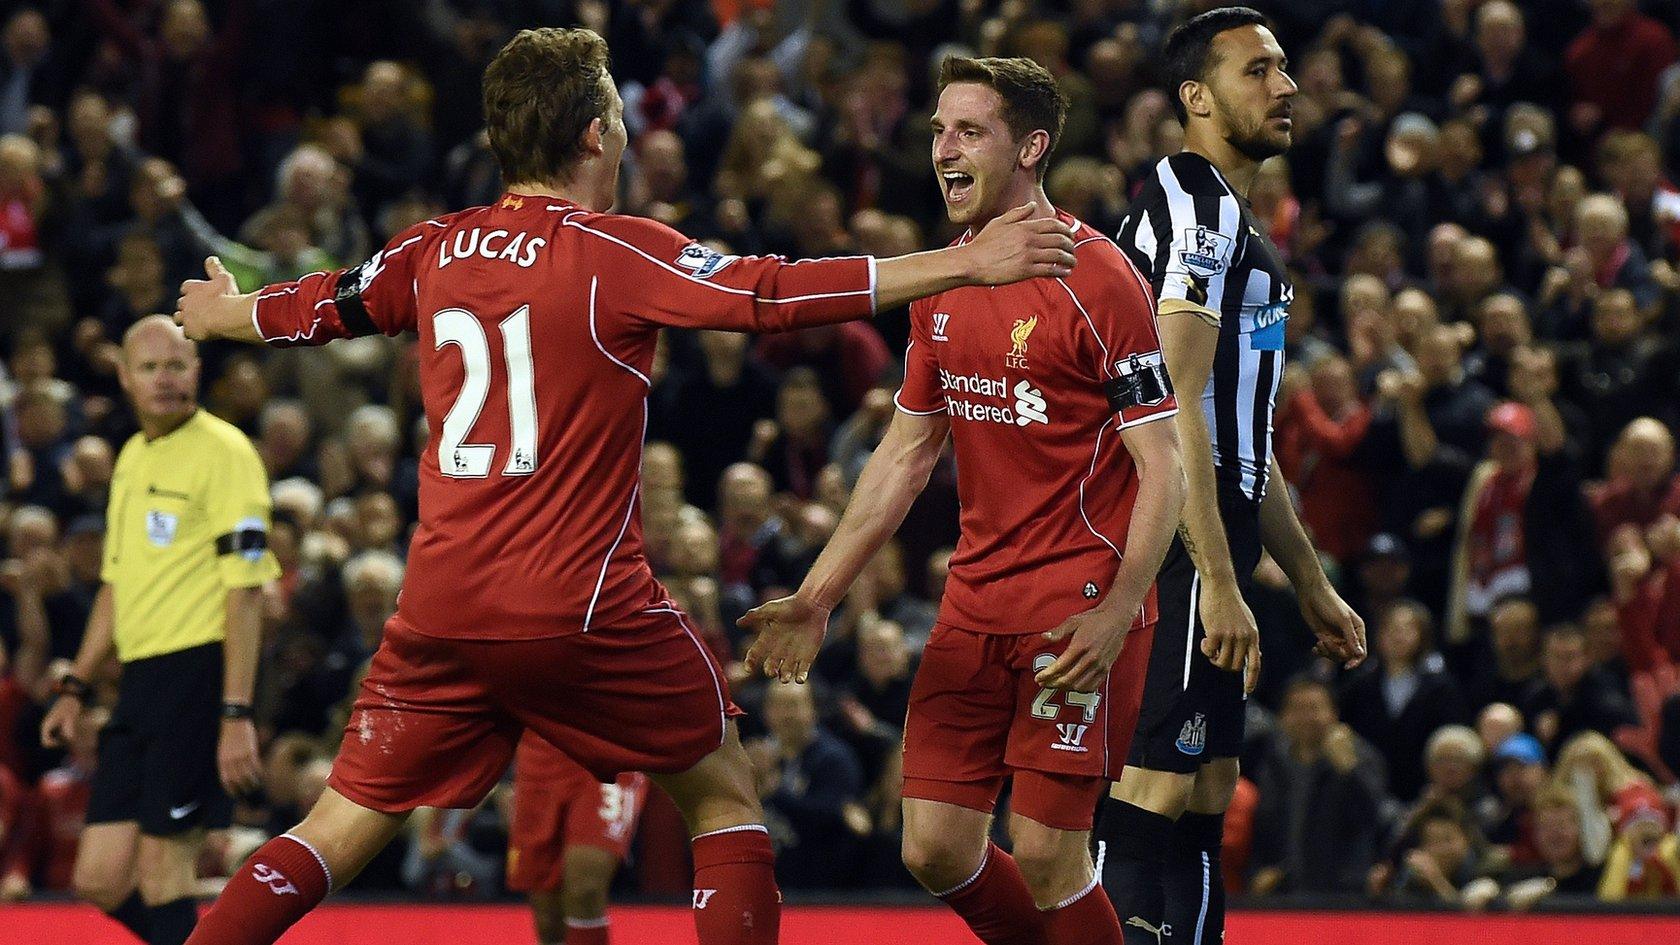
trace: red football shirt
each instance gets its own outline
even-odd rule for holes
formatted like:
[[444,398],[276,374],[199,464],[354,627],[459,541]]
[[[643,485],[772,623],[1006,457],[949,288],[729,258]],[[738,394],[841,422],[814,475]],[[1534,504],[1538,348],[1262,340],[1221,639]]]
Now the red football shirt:
[[597,629],[665,599],[644,557],[639,509],[639,470],[656,333],[663,326],[749,331],[780,331],[867,317],[874,306],[874,261],[869,256],[789,263],[779,258],[723,256],[652,220],[587,211],[561,199],[509,194],[494,204],[415,224],[361,266],[266,287],[252,312],[257,331],[270,345],[314,345],[345,336],[418,331],[422,397],[430,437],[420,459],[420,517],[396,618],[420,633],[449,638],[532,639]]
[[[1172,416],[1177,404],[1162,380],[1165,374],[1150,289],[1116,245],[1089,226],[1061,213],[1060,218],[1075,229],[1077,266],[1066,279],[1039,278],[1003,287],[969,287],[943,293],[912,304],[905,379],[896,399],[900,409],[916,414],[949,413],[956,455],[961,531],[939,615],[940,622],[972,632],[1012,635],[1046,631],[1095,604],[1112,583],[1124,546],[1138,486],[1136,470],[1118,432],[1125,427]],[[1118,416],[1104,385],[1143,392],[1121,395]],[[1153,589],[1140,615],[1140,624],[1154,621]]]

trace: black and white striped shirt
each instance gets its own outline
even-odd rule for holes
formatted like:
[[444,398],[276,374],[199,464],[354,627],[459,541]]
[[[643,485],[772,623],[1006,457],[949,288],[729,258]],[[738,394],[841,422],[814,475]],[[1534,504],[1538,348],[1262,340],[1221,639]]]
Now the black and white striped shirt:
[[[1219,320],[1219,334],[1212,371],[1200,401],[1209,430],[1217,480],[1236,486],[1256,503],[1263,497],[1267,483],[1276,392],[1283,374],[1286,320],[1293,293],[1281,255],[1260,229],[1248,204],[1207,159],[1190,151],[1161,159],[1126,213],[1116,240],[1140,271],[1149,274],[1162,313],[1191,310]],[[1191,394],[1180,390],[1181,403]]]

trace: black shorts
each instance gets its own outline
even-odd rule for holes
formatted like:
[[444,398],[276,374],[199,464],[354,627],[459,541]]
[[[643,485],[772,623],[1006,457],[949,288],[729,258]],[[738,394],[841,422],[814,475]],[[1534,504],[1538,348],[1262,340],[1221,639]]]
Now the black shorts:
[[[1192,774],[1211,759],[1239,757],[1243,741],[1246,703],[1241,673],[1218,669],[1199,649],[1205,634],[1198,612],[1200,580],[1180,538],[1175,535],[1157,580],[1158,618],[1138,724],[1128,758],[1128,765],[1151,770]],[[1225,484],[1219,486],[1220,512],[1239,588],[1247,598],[1261,553],[1257,503]]]
[[221,788],[217,762],[223,678],[223,648],[218,642],[124,664],[117,704],[99,739],[98,766],[93,779],[86,820],[89,824],[136,821],[145,835],[169,836],[200,828],[218,829],[230,825],[233,800]]

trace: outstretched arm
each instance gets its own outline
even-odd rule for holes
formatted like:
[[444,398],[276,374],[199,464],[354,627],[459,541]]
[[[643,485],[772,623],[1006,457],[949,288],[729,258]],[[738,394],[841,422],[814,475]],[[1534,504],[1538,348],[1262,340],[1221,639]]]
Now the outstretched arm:
[[184,281],[174,318],[191,340],[199,341],[217,338],[282,347],[322,345],[334,339],[379,334],[396,335],[415,326],[417,314],[413,283],[424,240],[438,225],[433,221],[423,221],[397,233],[385,247],[359,266],[327,272],[312,272],[292,281],[269,285],[250,293],[239,293],[234,278],[215,255],[205,259],[207,279]]
[[802,683],[823,641],[828,616],[864,568],[902,523],[913,501],[924,490],[950,429],[946,414],[916,415],[901,411],[894,415],[882,442],[864,467],[839,525],[795,594],[753,608],[737,622],[741,627],[759,633],[744,661],[749,667],[761,666],[766,675]]

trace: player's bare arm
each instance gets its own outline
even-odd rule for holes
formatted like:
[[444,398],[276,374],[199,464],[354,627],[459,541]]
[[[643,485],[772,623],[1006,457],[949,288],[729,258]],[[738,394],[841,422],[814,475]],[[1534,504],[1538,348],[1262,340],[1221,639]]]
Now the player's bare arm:
[[1200,578],[1199,610],[1206,632],[1201,651],[1220,669],[1245,672],[1245,684],[1250,692],[1258,681],[1259,645],[1256,621],[1241,594],[1220,514],[1209,430],[1198,402],[1211,374],[1219,328],[1199,311],[1188,309],[1161,314],[1158,320],[1163,352],[1174,386],[1190,402],[1174,416],[1188,491],[1179,532]]
[[1000,285],[1038,277],[1060,278],[1071,272],[1075,262],[1073,237],[1068,226],[1054,217],[1039,217],[1036,204],[1028,202],[993,219],[971,240],[963,245],[880,260],[877,264],[876,309],[894,308],[929,295],[969,285]]
[[[874,308],[895,308],[919,298],[955,288],[972,285],[1001,285],[1038,277],[1062,277],[1071,272],[1075,262],[1071,230],[1055,217],[1038,217],[1035,204],[1027,203],[992,220],[968,244],[877,260]],[[207,279],[184,281],[174,317],[188,337],[196,341],[218,338],[253,343],[263,343],[253,314],[259,292],[239,293],[233,278],[214,255],[205,261]]]
[[758,633],[744,660],[748,666],[761,666],[766,675],[803,683],[825,637],[828,616],[864,568],[899,527],[914,500],[925,487],[951,430],[947,414],[915,415],[899,411],[894,416],[883,439],[863,469],[841,521],[795,594],[765,603],[740,618],[738,626]]
[[1271,487],[1267,491],[1259,509],[1260,534],[1263,546],[1289,578],[1296,591],[1303,617],[1318,641],[1316,649],[1323,655],[1338,660],[1350,669],[1360,664],[1366,655],[1365,627],[1362,618],[1344,601],[1331,584],[1290,500],[1286,481],[1274,457],[1270,471]]
[[1071,634],[1072,640],[1055,662],[1035,677],[1040,686],[1080,692],[1097,691],[1122,649],[1165,556],[1184,507],[1186,491],[1177,432],[1169,417],[1161,418],[1170,422],[1146,422],[1122,430],[1121,438],[1137,470],[1139,486],[1124,547],[1126,551],[1107,594],[1095,608],[1073,616],[1044,635],[1057,641]]

